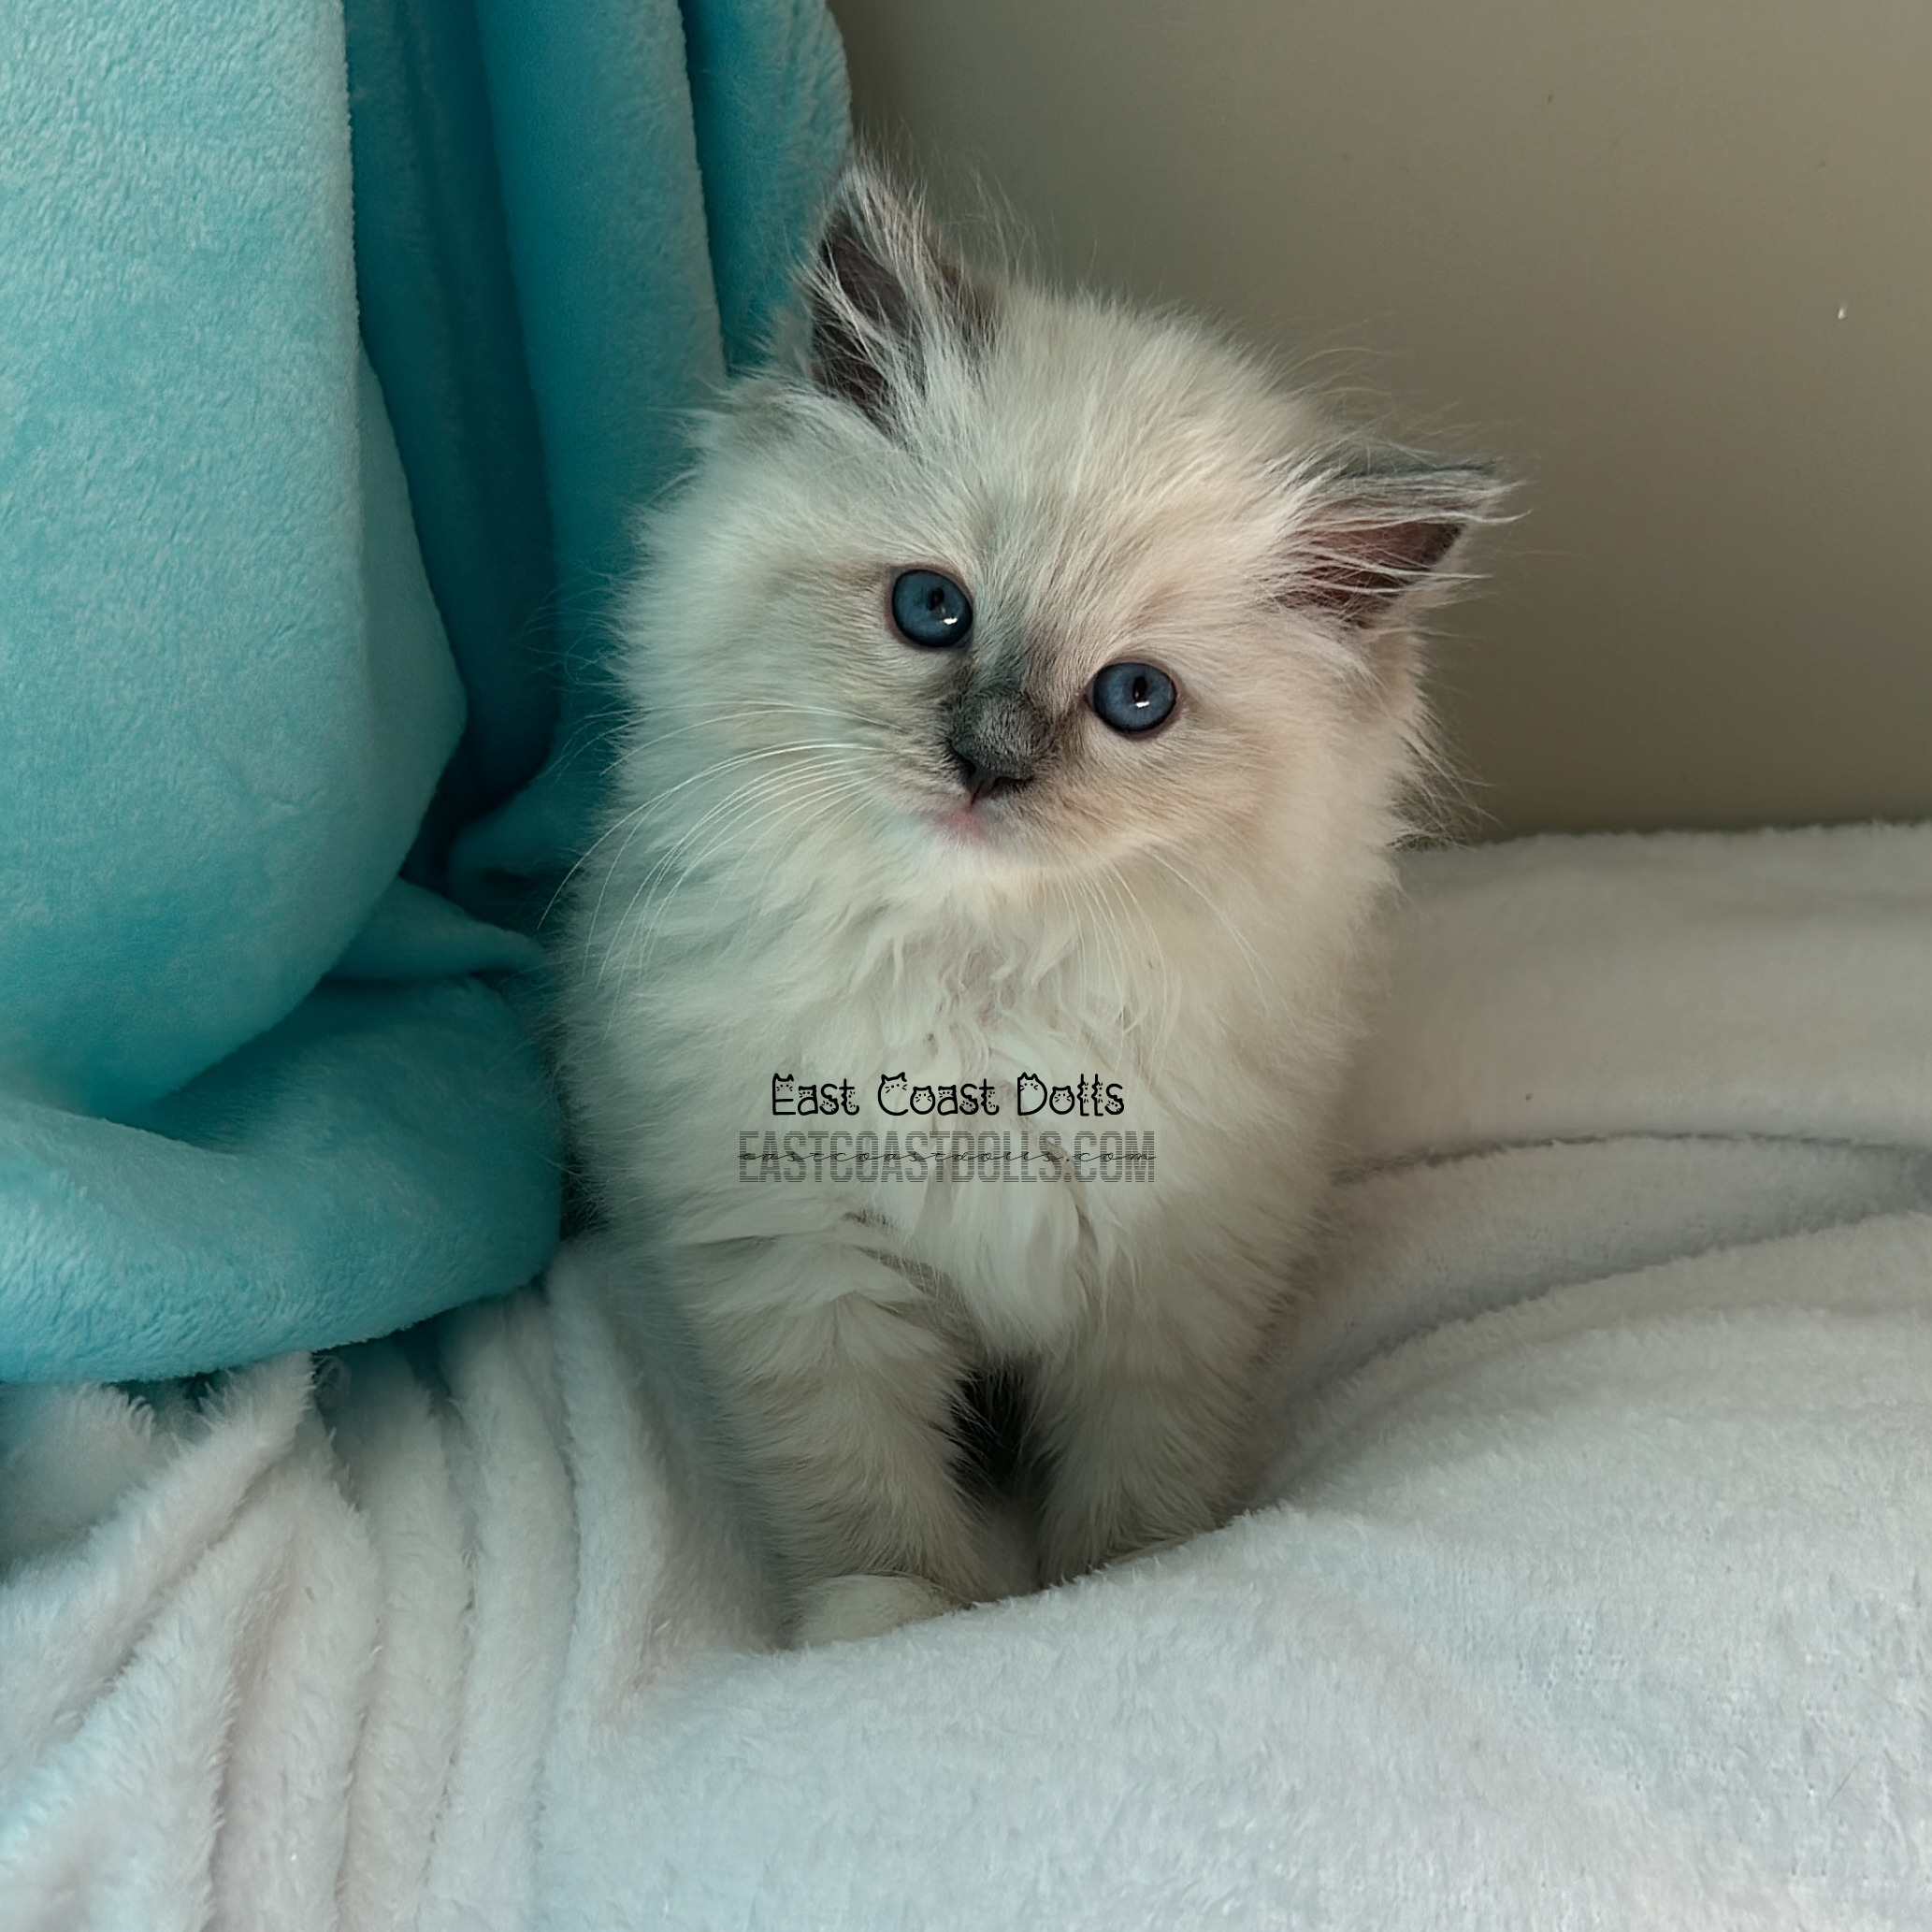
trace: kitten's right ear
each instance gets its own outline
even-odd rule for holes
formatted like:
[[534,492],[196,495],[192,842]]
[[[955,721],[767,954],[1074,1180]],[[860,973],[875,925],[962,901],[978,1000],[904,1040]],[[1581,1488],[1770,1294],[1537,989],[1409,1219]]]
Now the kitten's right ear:
[[1435,462],[1391,451],[1372,459],[1310,469],[1298,461],[1292,471],[1296,521],[1275,589],[1277,601],[1328,618],[1352,632],[1372,633],[1394,624],[1416,599],[1445,582],[1444,568],[1471,526],[1498,520],[1507,491],[1500,476],[1483,465]]
[[837,185],[803,288],[810,324],[809,356],[813,381],[825,393],[859,408],[880,429],[891,430],[895,396],[919,385],[929,348],[943,332],[965,339],[983,335],[990,320],[990,297],[944,249],[916,209],[863,163],[849,164]]

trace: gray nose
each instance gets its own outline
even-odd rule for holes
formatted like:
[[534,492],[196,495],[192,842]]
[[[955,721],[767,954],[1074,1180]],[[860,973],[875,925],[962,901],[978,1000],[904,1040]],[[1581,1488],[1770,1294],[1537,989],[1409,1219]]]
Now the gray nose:
[[966,692],[949,717],[944,747],[973,802],[1024,786],[1035,778],[1047,750],[1051,735],[1049,720],[1036,704],[1022,692],[996,687]]
[[949,741],[947,749],[955,766],[973,802],[1018,788],[1031,782],[1034,772],[1031,765],[1015,760],[986,762],[955,741]]

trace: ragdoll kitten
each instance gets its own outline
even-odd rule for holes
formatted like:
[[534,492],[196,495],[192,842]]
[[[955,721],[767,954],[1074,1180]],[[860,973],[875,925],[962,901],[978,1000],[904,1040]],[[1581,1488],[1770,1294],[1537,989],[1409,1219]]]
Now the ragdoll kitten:
[[[1330,1114],[1377,952],[1376,923],[1424,728],[1410,629],[1416,608],[1495,492],[1485,473],[1363,446],[1200,327],[968,271],[875,175],[855,168],[841,184],[804,281],[796,355],[731,389],[680,493],[650,521],[648,568],[624,606],[616,670],[629,714],[610,819],[576,901],[565,1074],[592,1184],[633,1254],[637,1294],[682,1334],[782,1573],[798,1641],[850,1636],[1054,1579],[1216,1524],[1242,1502],[1254,1378],[1323,1194]],[[1018,1439],[1017,1477],[996,1497],[988,1472]]]

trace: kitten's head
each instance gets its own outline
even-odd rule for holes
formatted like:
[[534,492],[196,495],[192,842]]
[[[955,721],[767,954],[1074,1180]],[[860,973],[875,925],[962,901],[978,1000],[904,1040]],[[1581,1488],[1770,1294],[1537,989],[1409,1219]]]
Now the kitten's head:
[[1497,486],[1480,468],[1432,464],[1342,435],[1245,357],[1195,325],[973,272],[953,258],[914,208],[864,168],[844,177],[804,278],[795,355],[743,384],[712,424],[693,483],[656,526],[656,568],[633,615],[644,646],[631,672],[650,739],[673,723],[733,775],[743,837],[815,837],[911,892],[1017,889],[1146,853],[1195,864],[1212,851],[1353,835],[1387,842],[1421,728],[1410,627],[1468,526],[1492,512]]

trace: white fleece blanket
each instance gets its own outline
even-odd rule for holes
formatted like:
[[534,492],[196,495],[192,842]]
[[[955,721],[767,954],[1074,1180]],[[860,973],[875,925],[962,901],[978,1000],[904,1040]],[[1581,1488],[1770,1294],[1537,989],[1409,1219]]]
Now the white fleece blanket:
[[594,1247],[565,1255],[541,1296],[469,1309],[414,1345],[267,1364],[204,1391],[0,1391],[0,1926],[1170,1927],[1923,1927],[1932,1916],[1932,828],[1734,836],[1547,841],[1413,860],[1401,969],[1356,1094],[1353,1169],[1315,1296],[1279,1377],[1283,1445],[1267,1504],[1223,1533],[1047,1594],[809,1654],[777,1654],[716,1514],[654,1420],[647,1376],[605,1312],[612,1284]]

